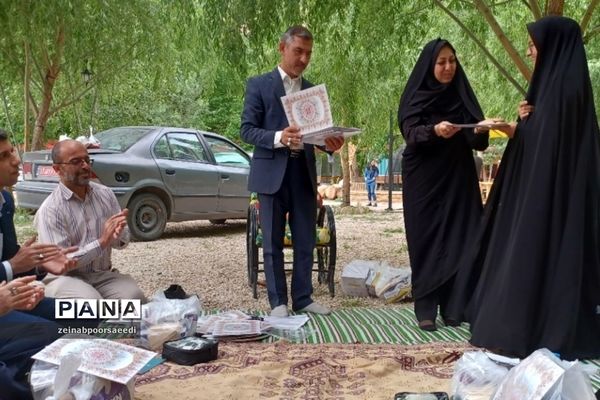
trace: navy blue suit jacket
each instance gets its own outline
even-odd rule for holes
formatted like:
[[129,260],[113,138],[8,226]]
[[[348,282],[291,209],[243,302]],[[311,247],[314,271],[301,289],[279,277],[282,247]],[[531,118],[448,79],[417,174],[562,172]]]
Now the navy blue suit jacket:
[[[2,195],[6,201],[2,207],[0,219],[0,231],[3,235],[3,239],[2,253],[0,261],[9,260],[18,252],[19,248],[13,221],[14,209],[14,202],[10,193],[6,190],[2,190]],[[6,273],[4,267],[0,265],[0,281],[6,280]]]
[[[14,212],[15,208],[13,199],[10,193],[6,190],[2,190],[2,195],[6,201],[2,207],[0,219],[0,231],[3,235],[3,239],[2,253],[0,262],[11,259],[18,251],[20,247],[17,242],[17,238],[13,220]],[[0,281],[6,280],[7,278],[4,266],[0,265]],[[12,278],[19,276],[36,274],[35,268],[24,273],[16,275]],[[38,275],[38,279],[42,279],[43,275]]]
[[[248,184],[248,190],[264,194],[274,194],[280,189],[284,176],[290,152],[289,147],[274,148],[274,139],[276,131],[282,130],[289,126],[280,97],[285,96],[285,91],[279,70],[276,68],[268,73],[250,78],[247,83],[244,105],[241,120],[241,137],[245,142],[254,145],[254,150]],[[316,195],[316,167],[314,146],[310,144],[305,144],[304,148],[308,170],[313,189]],[[312,84],[302,78],[301,89],[310,88]]]

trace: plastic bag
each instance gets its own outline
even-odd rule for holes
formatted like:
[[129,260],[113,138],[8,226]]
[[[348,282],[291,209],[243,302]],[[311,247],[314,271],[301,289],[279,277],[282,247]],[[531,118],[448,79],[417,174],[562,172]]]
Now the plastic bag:
[[461,358],[456,363],[452,381],[452,391],[455,400],[489,400],[497,388],[508,373],[508,369],[492,361],[486,354],[481,351],[465,352]]
[[299,329],[289,329],[271,328],[267,333],[272,336],[280,340],[284,340],[288,342],[297,344],[308,343],[308,340],[316,334],[316,330],[308,327],[304,327]]
[[371,284],[374,288],[375,294],[378,298],[383,298],[384,293],[395,288],[398,284],[402,283],[407,286],[410,285],[411,271],[407,268],[400,268],[392,267],[385,262],[380,264],[379,268],[375,271],[375,275]]
[[201,313],[200,299],[194,295],[184,299],[167,299],[162,291],[156,294],[149,303],[143,305],[142,310],[140,345],[146,348],[157,351],[162,350],[163,342],[179,339],[185,337],[194,335],[196,332],[198,317]]
[[33,365],[30,374],[30,380],[34,400],[48,400],[63,399],[86,400],[92,399],[97,400],[134,400],[134,378],[126,385],[77,371],[81,361],[77,355],[69,354],[61,359],[61,366],[36,360]]
[[558,380],[556,387],[552,389],[548,395],[548,400],[597,400],[593,390],[590,379],[584,370],[581,363],[577,362],[566,370],[562,377]]
[[579,361],[570,362],[561,360],[547,349],[538,349],[511,370],[494,395],[493,400],[519,400],[523,399],[534,400],[596,400],[589,377]]

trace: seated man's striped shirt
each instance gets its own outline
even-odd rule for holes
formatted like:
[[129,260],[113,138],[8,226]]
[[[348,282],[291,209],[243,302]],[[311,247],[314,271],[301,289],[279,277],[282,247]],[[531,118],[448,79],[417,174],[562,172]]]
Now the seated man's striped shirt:
[[111,269],[111,248],[123,248],[127,246],[130,236],[128,228],[124,229],[119,239],[114,241],[107,249],[102,249],[99,242],[106,220],[121,211],[119,204],[113,192],[108,187],[90,181],[85,199],[81,199],[60,182],[57,187],[43,203],[34,218],[34,224],[37,230],[39,242],[55,244],[62,247],[78,246],[77,256],[78,260],[78,267],[69,273],[73,275],[97,271],[106,271]]

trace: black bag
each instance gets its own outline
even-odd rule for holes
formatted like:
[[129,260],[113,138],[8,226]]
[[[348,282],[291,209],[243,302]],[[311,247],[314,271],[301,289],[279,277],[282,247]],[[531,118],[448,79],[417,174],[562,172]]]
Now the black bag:
[[164,292],[165,297],[168,299],[185,299],[189,297],[189,296],[180,285],[175,284],[171,284]]
[[215,340],[191,336],[174,341],[167,342],[163,344],[163,349],[162,356],[168,360],[181,365],[194,365],[198,363],[208,362],[218,358],[218,342]]

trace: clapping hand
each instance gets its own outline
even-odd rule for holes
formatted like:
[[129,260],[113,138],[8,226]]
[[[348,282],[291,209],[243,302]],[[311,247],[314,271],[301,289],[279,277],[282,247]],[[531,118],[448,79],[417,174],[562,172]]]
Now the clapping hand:
[[122,211],[108,218],[104,225],[103,231],[101,237],[99,238],[100,246],[104,249],[110,245],[113,241],[118,239],[123,231],[127,225],[127,221],[128,209],[123,209]]
[[35,281],[35,275],[30,275],[24,277],[16,278],[7,283],[4,281],[0,282],[0,315],[3,315],[13,310],[32,310],[44,297],[44,287],[31,283]]
[[28,271],[46,261],[50,261],[62,254],[60,249],[57,245],[47,244],[35,243],[36,237],[34,236],[23,244],[13,258],[9,260],[11,266],[14,274],[16,274]]
[[52,259],[42,263],[43,268],[47,271],[55,275],[62,275],[76,268],[77,266],[77,259],[68,257],[68,255],[78,250],[78,246],[75,246],[64,249],[62,249],[60,255]]

